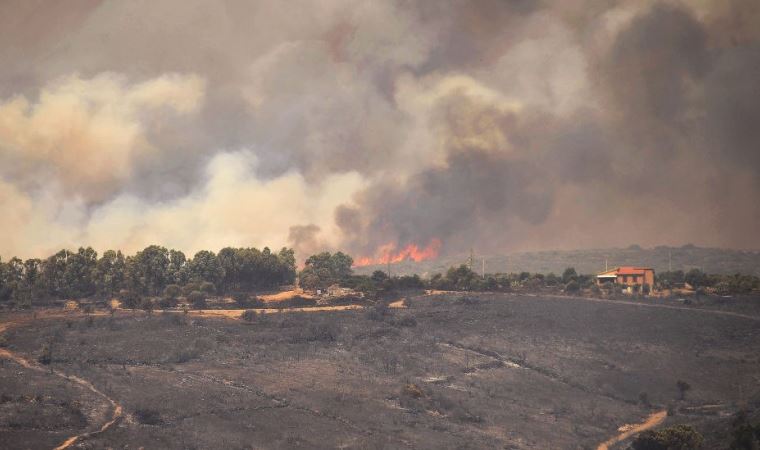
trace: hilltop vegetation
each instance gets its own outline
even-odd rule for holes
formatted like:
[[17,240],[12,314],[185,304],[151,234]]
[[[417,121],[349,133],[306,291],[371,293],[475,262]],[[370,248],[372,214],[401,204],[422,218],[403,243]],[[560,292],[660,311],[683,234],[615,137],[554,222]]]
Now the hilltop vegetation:
[[[100,258],[92,248],[81,248],[76,252],[63,250],[43,260],[11,258],[7,263],[0,261],[0,306],[13,307],[42,306],[59,300],[88,298],[103,301],[118,298],[125,307],[147,309],[177,307],[179,299],[184,299],[186,305],[199,309],[206,308],[208,298],[232,298],[239,307],[253,307],[258,304],[254,293],[295,283],[297,271],[293,249],[283,248],[277,253],[253,248],[224,248],[217,254],[208,250],[198,251],[190,260],[180,251],[153,245],[131,256],[125,256],[119,251],[107,250]],[[619,285],[596,286],[594,274],[568,266],[557,272],[492,272],[480,273],[463,264],[449,267],[444,271],[424,275],[391,275],[379,269],[366,274],[366,268],[354,269],[352,256],[339,252],[323,252],[307,258],[299,276],[301,288],[312,291],[323,290],[334,285],[352,289],[371,301],[394,295],[401,291],[427,289],[449,291],[518,292],[580,294],[610,297],[622,293]],[[688,271],[677,270],[656,273],[655,286],[643,285],[633,287],[634,293],[646,295],[655,290],[691,287],[701,293],[724,295],[745,294],[760,288],[760,278],[754,275],[732,274],[710,274],[695,268]]]

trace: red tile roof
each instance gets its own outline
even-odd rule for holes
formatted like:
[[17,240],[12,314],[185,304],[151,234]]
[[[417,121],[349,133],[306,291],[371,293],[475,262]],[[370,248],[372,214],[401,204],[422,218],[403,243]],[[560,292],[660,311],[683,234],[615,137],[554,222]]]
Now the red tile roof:
[[627,275],[644,275],[646,271],[653,271],[653,269],[644,267],[622,266],[602,273],[597,276]]
[[638,267],[619,267],[617,271],[618,275],[642,275],[644,274],[646,270],[652,270],[650,269]]

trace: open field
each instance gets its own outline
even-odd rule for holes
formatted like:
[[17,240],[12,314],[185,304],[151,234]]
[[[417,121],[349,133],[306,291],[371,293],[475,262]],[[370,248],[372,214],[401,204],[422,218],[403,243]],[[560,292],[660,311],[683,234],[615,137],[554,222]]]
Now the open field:
[[[739,407],[756,407],[760,396],[760,317],[753,308],[727,303],[701,310],[672,303],[641,307],[634,302],[496,294],[444,294],[413,297],[408,308],[301,311],[261,314],[250,323],[237,319],[235,315],[125,312],[85,317],[77,313],[32,317],[30,313],[3,316],[5,356],[0,362],[0,441],[4,448],[53,448],[75,436],[109,427],[71,442],[74,448],[420,448],[594,449],[606,441],[610,448],[626,448],[613,438],[654,417],[665,424],[692,423],[705,430],[722,426]],[[676,381],[684,380],[692,387],[681,400]],[[36,362],[45,354],[52,360],[47,366]],[[668,408],[677,414],[664,416]]]

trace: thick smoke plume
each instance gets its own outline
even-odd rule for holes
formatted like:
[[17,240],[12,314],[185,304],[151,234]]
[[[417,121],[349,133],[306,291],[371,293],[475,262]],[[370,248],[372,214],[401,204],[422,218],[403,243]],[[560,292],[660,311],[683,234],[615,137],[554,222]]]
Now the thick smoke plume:
[[534,249],[694,243],[742,248],[759,247],[760,203],[746,200],[760,195],[760,4],[750,0],[689,2],[670,0],[636,2],[581,0],[546,2],[482,0],[286,2],[206,1],[122,2],[72,1],[61,7],[42,2],[9,0],[0,4],[0,237],[0,256],[41,256],[65,246],[88,245],[134,251],[153,242],[189,251],[227,246],[295,246],[301,259],[318,250],[344,249],[362,260],[429,257],[439,253],[469,251],[496,253]]

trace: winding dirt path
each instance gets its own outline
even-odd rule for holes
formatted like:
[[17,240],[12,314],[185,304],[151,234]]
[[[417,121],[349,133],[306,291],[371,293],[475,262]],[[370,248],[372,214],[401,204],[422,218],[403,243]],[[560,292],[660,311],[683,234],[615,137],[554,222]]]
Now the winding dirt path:
[[[90,382],[74,375],[70,375],[55,369],[48,369],[13,352],[6,349],[0,348],[0,358],[8,359],[13,361],[25,368],[43,373],[51,373],[56,376],[76,384],[87,389],[106,400],[111,406],[112,410],[111,419],[103,424],[100,428],[90,431],[69,437],[61,444],[54,449],[61,450],[68,448],[81,439],[95,435],[104,432],[114,424],[122,415],[123,411],[121,405],[98,389]],[[12,326],[19,326],[34,320],[33,316],[13,320],[5,323],[0,323],[0,335]]]
[[630,426],[623,426],[619,428],[620,434],[617,435],[598,445],[597,450],[609,450],[610,447],[631,437],[639,433],[652,428],[662,423],[668,415],[666,410],[651,413],[643,423]]

